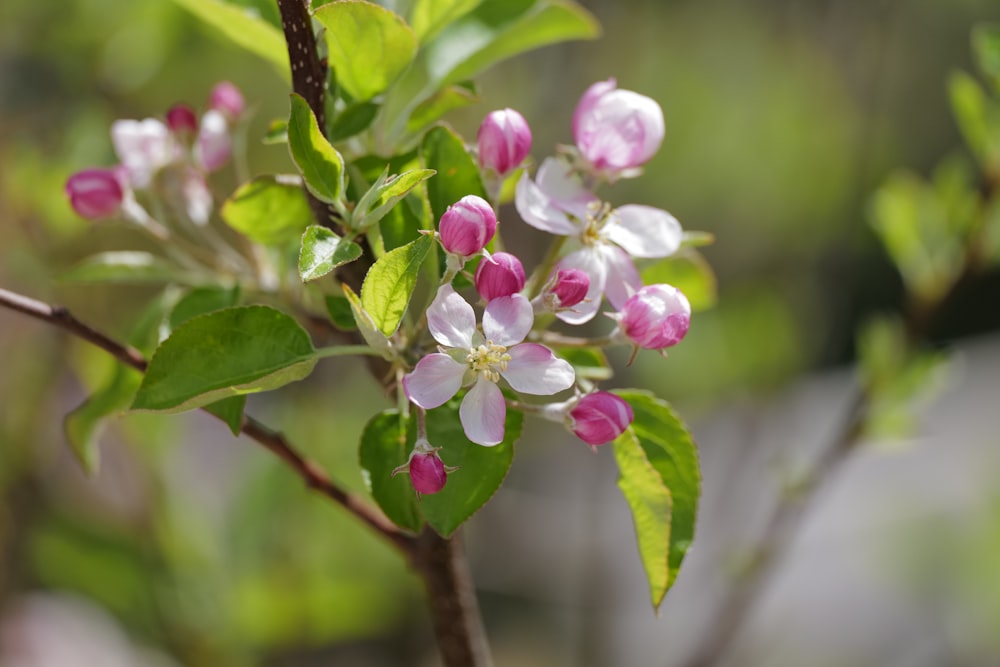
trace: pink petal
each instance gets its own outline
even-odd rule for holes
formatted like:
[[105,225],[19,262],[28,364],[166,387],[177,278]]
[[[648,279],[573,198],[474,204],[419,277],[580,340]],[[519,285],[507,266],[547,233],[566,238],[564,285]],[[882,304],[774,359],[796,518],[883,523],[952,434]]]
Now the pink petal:
[[573,368],[567,361],[557,358],[550,349],[542,345],[530,343],[523,343],[507,350],[511,357],[506,369],[500,373],[516,391],[538,395],[551,395],[571,387],[575,380],[575,373]]
[[561,160],[552,157],[544,159],[537,171],[535,181],[537,185],[551,200],[565,209],[570,208],[570,204],[584,205],[599,199],[585,188],[581,179],[578,175],[574,174],[569,164]]
[[577,145],[586,140],[585,132],[589,134],[590,128],[584,126],[590,123],[593,110],[604,95],[616,89],[616,79],[610,79],[592,84],[584,93],[577,105],[572,118],[572,129]]
[[198,162],[206,171],[215,171],[221,168],[229,159],[232,153],[232,140],[227,120],[221,111],[209,110],[202,117],[197,138],[195,151]]
[[522,219],[528,224],[536,228],[556,235],[567,236],[576,236],[579,232],[577,226],[569,219],[564,211],[524,173],[518,182],[515,194],[515,206]]
[[599,310],[607,278],[607,271],[604,259],[600,251],[587,247],[572,253],[558,262],[557,269],[575,268],[584,271],[591,280],[585,300],[579,303],[570,310],[557,313],[558,318],[570,324],[582,324],[592,319]]
[[506,411],[505,400],[499,387],[493,382],[480,378],[464,398],[460,407],[460,420],[466,435],[472,442],[486,446],[493,446],[503,441]]
[[178,148],[167,126],[157,119],[147,118],[142,121],[130,120],[116,120],[111,127],[111,136],[115,151],[128,173],[130,184],[137,188],[143,188],[148,185],[154,173],[174,160],[178,155]]
[[682,229],[680,223],[667,212],[653,207],[638,205],[625,205],[613,211],[610,221],[604,228],[609,238],[634,257],[649,258],[670,256],[679,249],[682,238]]
[[472,337],[476,324],[475,313],[471,305],[449,285],[445,285],[440,287],[435,298],[427,310],[428,327],[436,342],[449,347],[468,349],[472,347]]
[[616,310],[620,309],[632,294],[642,287],[642,280],[630,256],[622,249],[612,245],[605,245],[600,248],[607,276],[604,290],[605,296]]
[[408,399],[416,405],[425,409],[431,409],[442,405],[458,392],[461,387],[463,378],[467,367],[443,353],[433,353],[423,357],[417,364],[413,371],[403,377],[403,388]]
[[508,297],[502,297],[491,300],[487,305],[483,317],[483,330],[487,339],[498,345],[510,346],[520,342],[525,338],[532,327],[534,318],[533,309],[529,300],[521,294],[515,294]]

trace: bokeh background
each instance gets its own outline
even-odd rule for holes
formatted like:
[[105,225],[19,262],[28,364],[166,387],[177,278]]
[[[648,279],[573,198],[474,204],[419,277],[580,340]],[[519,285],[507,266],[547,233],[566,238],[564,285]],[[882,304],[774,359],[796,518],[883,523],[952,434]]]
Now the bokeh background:
[[[728,578],[738,571],[780,486],[837,432],[853,389],[856,332],[870,316],[903,309],[903,285],[870,229],[871,193],[899,166],[927,175],[941,158],[963,151],[946,96],[946,78],[954,69],[974,70],[968,36],[976,23],[1000,19],[1000,6],[987,0],[589,0],[582,2],[605,26],[601,40],[547,48],[502,64],[481,79],[482,103],[450,119],[468,137],[486,111],[508,105],[521,110],[534,128],[536,160],[570,139],[569,118],[584,87],[608,76],[661,102],[667,121],[667,139],[642,178],[615,185],[611,199],[665,207],[688,228],[713,232],[718,242],[704,252],[718,274],[718,305],[696,316],[689,337],[664,360],[646,354],[616,377],[619,384],[649,387],[672,402],[691,423],[703,457],[704,491],[697,540],[658,617],[651,611],[610,451],[595,454],[557,428],[531,422],[506,485],[465,531],[472,565],[498,665],[603,667],[680,664],[703,632]],[[124,416],[103,432],[101,473],[86,477],[65,445],[60,422],[110,366],[102,353],[10,312],[0,310],[0,665],[7,667],[434,665],[436,658],[419,585],[394,553],[300,483],[267,454],[203,416]],[[988,273],[967,286],[930,335],[956,352],[944,394],[918,410],[916,437],[863,447],[823,492],[773,581],[723,662],[734,665],[1000,665],[1000,440],[996,409],[1000,395],[1000,279]],[[6,0],[0,4],[0,286],[70,306],[78,316],[121,340],[154,290],[147,286],[73,286],[58,280],[64,269],[95,251],[149,246],[122,225],[91,225],[73,216],[61,188],[73,170],[114,162],[107,128],[114,119],[155,116],[179,100],[201,106],[216,80],[239,84],[254,107],[248,163],[253,174],[292,169],[285,147],[257,143],[270,120],[287,114],[287,90],[271,68],[216,35],[170,0]],[[361,365],[333,360],[305,382],[250,400],[250,412],[277,426],[348,486],[362,490],[355,442],[367,417],[387,402]],[[511,209],[502,217],[512,246],[530,256],[534,243]],[[214,184],[223,195],[237,183],[228,171]],[[274,19],[277,10],[263,1],[252,4]]]

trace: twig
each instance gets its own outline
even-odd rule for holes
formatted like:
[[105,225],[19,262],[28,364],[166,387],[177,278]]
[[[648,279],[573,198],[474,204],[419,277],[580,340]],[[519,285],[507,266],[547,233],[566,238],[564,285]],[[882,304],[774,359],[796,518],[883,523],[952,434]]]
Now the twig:
[[[385,538],[407,556],[412,556],[416,549],[416,539],[404,533],[378,510],[370,505],[357,495],[345,490],[331,480],[319,466],[302,455],[290,445],[283,435],[267,427],[252,417],[244,415],[241,432],[277,456],[302,478],[308,487],[333,500]],[[78,320],[67,308],[52,305],[0,288],[0,306],[25,314],[60,328],[103,349],[123,363],[142,372],[146,370],[148,362],[138,350],[113,340]]]

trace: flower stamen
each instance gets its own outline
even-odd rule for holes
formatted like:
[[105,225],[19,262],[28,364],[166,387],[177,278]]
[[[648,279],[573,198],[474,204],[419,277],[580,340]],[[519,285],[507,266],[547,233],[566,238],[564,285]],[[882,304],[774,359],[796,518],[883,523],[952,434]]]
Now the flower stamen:
[[487,380],[497,383],[500,378],[500,372],[505,371],[511,358],[505,346],[494,344],[491,340],[472,349],[465,358],[473,371]]

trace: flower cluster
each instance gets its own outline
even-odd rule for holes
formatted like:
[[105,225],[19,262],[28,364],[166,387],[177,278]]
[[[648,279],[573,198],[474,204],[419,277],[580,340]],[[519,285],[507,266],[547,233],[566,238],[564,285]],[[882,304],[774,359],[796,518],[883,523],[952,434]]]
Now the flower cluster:
[[[640,204],[613,205],[597,197],[598,186],[637,176],[662,143],[665,127],[661,108],[649,98],[617,87],[614,79],[593,84],[583,95],[571,120],[575,146],[542,161],[533,179],[523,167],[533,140],[530,129],[522,115],[509,108],[488,113],[478,132],[478,158],[485,186],[494,204],[472,194],[450,206],[439,221],[438,238],[448,257],[446,274],[427,313],[427,327],[438,349],[423,355],[401,382],[406,396],[420,410],[441,406],[467,386],[458,414],[468,439],[487,447],[502,443],[508,400],[501,383],[515,393],[549,397],[574,388],[573,397],[546,404],[516,402],[518,408],[558,422],[592,447],[613,441],[627,429],[635,416],[627,401],[576,377],[573,366],[544,345],[547,333],[534,330],[537,316],[550,314],[573,326],[592,321],[606,298],[612,309],[606,313],[617,326],[602,339],[579,339],[583,346],[623,343],[638,349],[663,350],[680,342],[690,325],[691,306],[680,290],[667,284],[643,285],[636,261],[668,257],[679,251],[684,237],[680,223],[664,210]],[[524,223],[555,236],[563,252],[528,276],[520,259],[509,252],[490,252],[487,247],[497,233],[496,204],[505,178],[516,179],[515,207]],[[445,486],[445,467],[427,442],[400,471],[408,470],[419,493],[435,493]],[[484,308],[479,328],[473,306],[450,284],[468,262],[480,258],[472,278]]]

